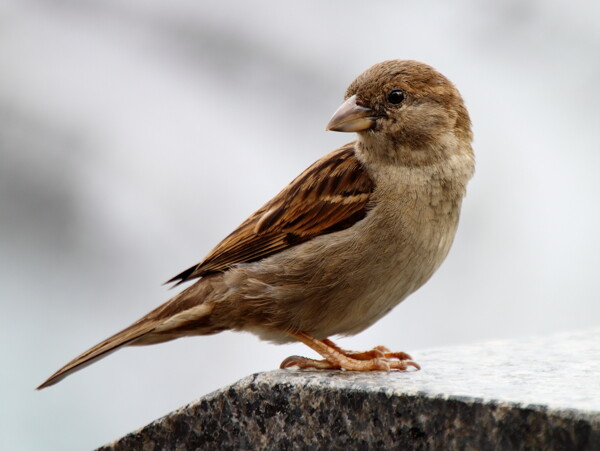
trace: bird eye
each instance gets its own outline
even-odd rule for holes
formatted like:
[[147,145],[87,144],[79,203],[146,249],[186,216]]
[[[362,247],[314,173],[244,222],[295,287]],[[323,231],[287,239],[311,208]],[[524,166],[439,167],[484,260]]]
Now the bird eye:
[[387,99],[390,104],[397,105],[401,103],[405,99],[405,95],[404,91],[400,90],[392,90],[388,95]]

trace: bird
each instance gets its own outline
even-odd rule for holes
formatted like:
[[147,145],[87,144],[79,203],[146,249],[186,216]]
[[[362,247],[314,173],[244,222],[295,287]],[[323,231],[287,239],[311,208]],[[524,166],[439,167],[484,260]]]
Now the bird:
[[182,337],[208,335],[228,330],[249,332],[275,344],[302,342],[321,356],[321,360],[292,355],[281,363],[280,368],[359,371],[419,370],[420,366],[407,354],[379,346],[367,351],[348,351],[335,344],[330,337],[355,335],[371,326],[432,277],[449,252],[457,227],[463,198],[475,167],[470,117],[458,89],[444,75],[423,62],[396,59],[377,63],[358,76],[347,88],[343,102],[326,126],[326,130],[356,134],[356,139],[317,160],[274,197],[225,238],[199,263],[173,277],[167,283],[195,282],[136,322],[81,354],[50,376],[38,389],[56,384],[67,376],[125,346],[151,345]]

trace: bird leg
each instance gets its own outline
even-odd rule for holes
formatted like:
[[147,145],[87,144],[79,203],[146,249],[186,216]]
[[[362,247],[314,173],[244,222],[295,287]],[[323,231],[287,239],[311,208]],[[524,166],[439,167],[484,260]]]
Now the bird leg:
[[289,334],[311,348],[322,356],[325,360],[317,360],[299,356],[290,356],[281,363],[280,369],[296,366],[300,368],[327,369],[343,369],[349,371],[389,371],[393,369],[407,370],[409,365],[419,370],[419,365],[407,354],[403,352],[391,352],[383,346],[378,346],[369,351],[359,352],[344,350],[328,339],[319,340],[303,332]]
[[[355,351],[345,350],[341,348],[332,341],[328,339],[324,339],[323,342],[328,345],[336,349],[344,355],[360,360],[366,360],[376,358],[404,360],[408,360],[412,361],[412,357],[408,354],[404,352],[391,352],[386,346],[377,346],[368,351]],[[411,365],[418,369],[421,367],[417,365]]]

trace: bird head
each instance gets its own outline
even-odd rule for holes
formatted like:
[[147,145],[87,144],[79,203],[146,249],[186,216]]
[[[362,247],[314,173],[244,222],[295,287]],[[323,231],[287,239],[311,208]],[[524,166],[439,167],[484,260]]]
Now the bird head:
[[409,148],[413,151],[433,149],[439,147],[440,143],[459,142],[470,143],[472,137],[469,117],[459,92],[449,80],[430,66],[416,61],[400,60],[391,60],[374,65],[356,78],[347,89],[344,102],[327,125],[327,130],[358,133],[360,142],[367,146],[376,143],[378,148]]

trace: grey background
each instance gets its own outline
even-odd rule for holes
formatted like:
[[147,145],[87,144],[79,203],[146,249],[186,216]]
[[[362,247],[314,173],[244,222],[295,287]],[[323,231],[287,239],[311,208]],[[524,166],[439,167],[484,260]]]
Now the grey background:
[[73,356],[130,323],[174,294],[159,284],[199,260],[231,230],[319,156],[351,140],[352,136],[323,131],[350,81],[373,63],[392,58],[418,59],[435,66],[458,85],[474,121],[477,173],[471,182],[455,244],[445,264],[426,286],[365,333],[339,341],[344,347],[360,349],[382,344],[406,351],[499,338],[524,337],[599,325],[600,169],[600,6],[599,2],[519,1],[397,2],[301,2],[67,1],[4,0],[0,5],[0,346],[0,449],[86,449],[103,444],[213,390],[253,372],[274,369],[288,354],[313,354],[302,345],[273,346],[247,334],[224,333],[211,337],[181,340],[153,347],[125,349],[40,393],[32,389]]

